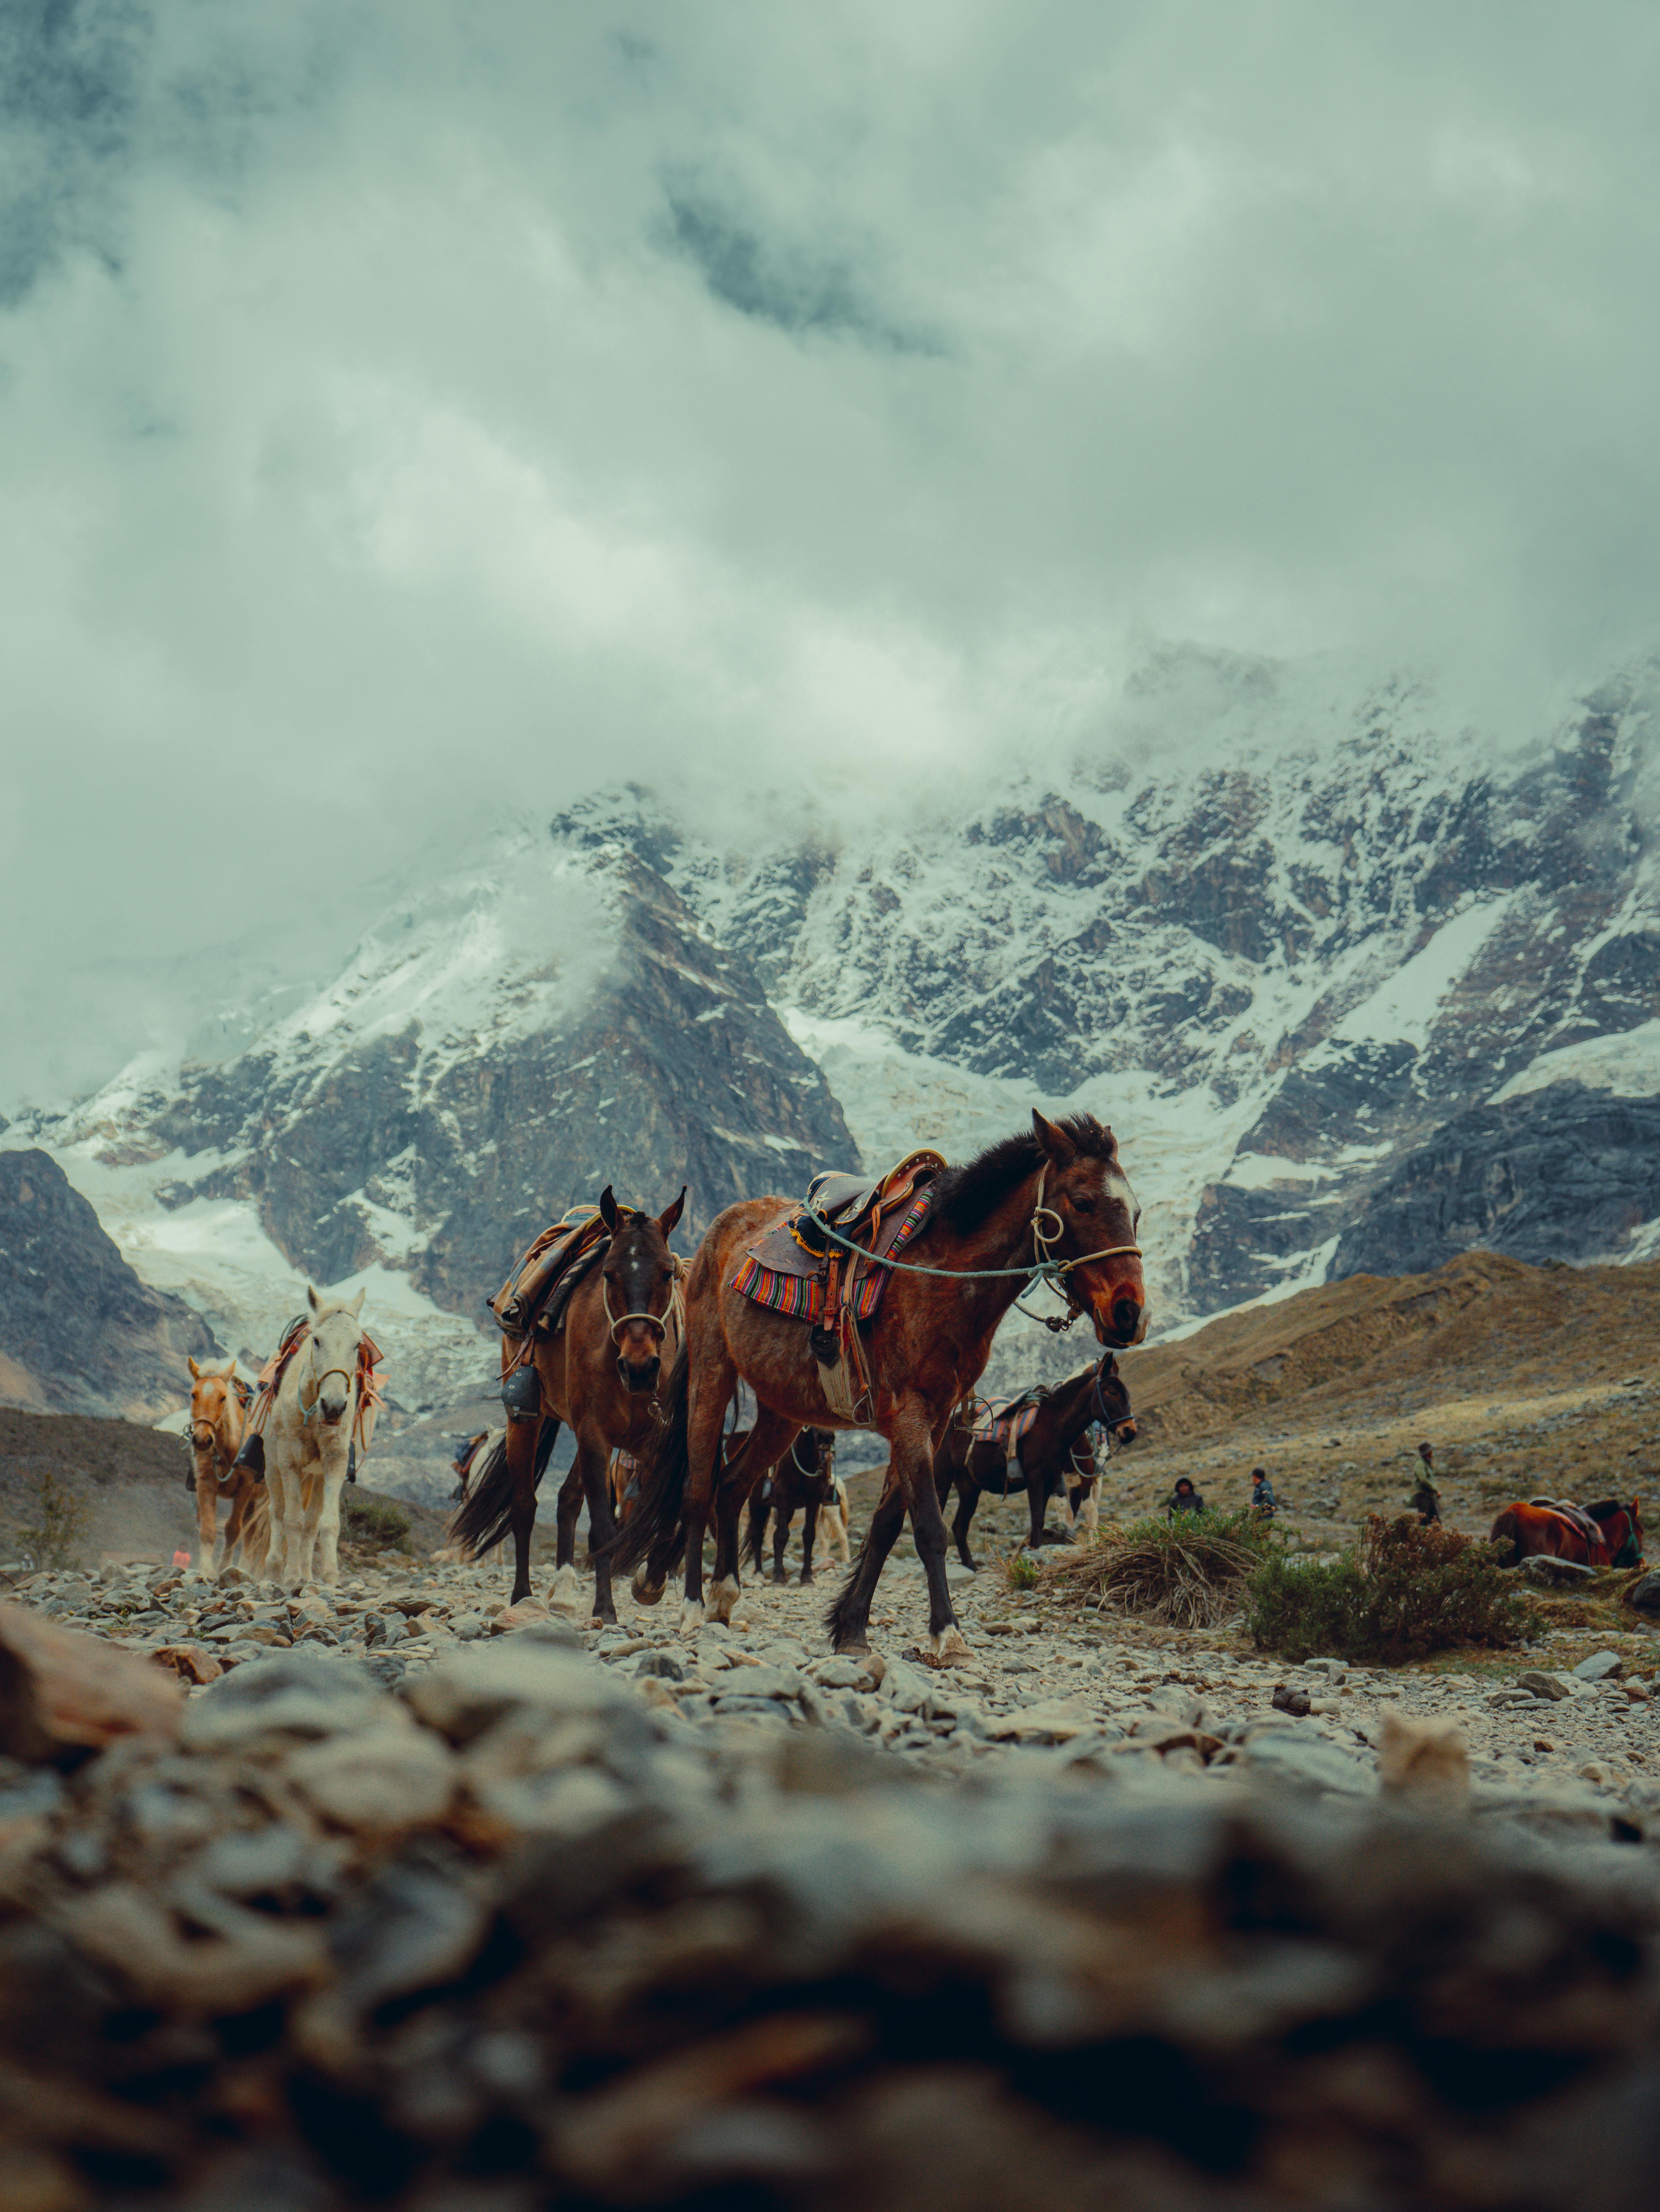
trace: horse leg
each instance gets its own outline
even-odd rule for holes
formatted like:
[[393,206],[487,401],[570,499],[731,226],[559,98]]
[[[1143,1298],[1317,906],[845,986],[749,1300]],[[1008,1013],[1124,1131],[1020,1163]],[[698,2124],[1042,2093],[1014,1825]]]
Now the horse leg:
[[584,1470],[584,1444],[578,1439],[577,1455],[558,1493],[556,1506],[556,1560],[554,1577],[549,1591],[549,1603],[557,1609],[573,1613],[581,1612],[582,1601],[580,1581],[575,1565],[575,1530],[584,1498],[587,1497],[591,1517],[590,1551],[592,1555],[597,1540],[591,1494]]
[[1085,1479],[1081,1486],[1074,1514],[1075,1532],[1081,1521],[1086,1538],[1093,1538],[1098,1530],[1099,1522],[1098,1478],[1093,1475]]
[[[612,1589],[612,1571],[609,1547],[615,1528],[609,1475],[609,1449],[603,1437],[586,1430],[579,1433],[577,1456],[566,1488],[573,1480],[579,1481],[585,1492],[590,1517],[589,1550],[595,1577],[593,1617],[603,1623],[615,1625],[616,1616]],[[560,1505],[561,1526],[565,1512],[565,1496],[561,1489]]]
[[509,1603],[516,1606],[530,1595],[530,1541],[535,1522],[536,1493],[536,1448],[542,1425],[541,1420],[510,1420],[506,1429],[505,1449],[507,1467],[514,1483],[510,1522],[514,1547],[514,1574]]
[[978,1483],[965,1474],[958,1481],[958,1504],[952,1524],[952,1534],[961,1564],[971,1571],[978,1571],[977,1564],[971,1553],[968,1539],[972,1523],[981,1493]]
[[780,1503],[777,1510],[773,1539],[773,1566],[771,1578],[775,1583],[782,1584],[787,1582],[785,1555],[789,1529],[792,1517],[792,1509]]
[[715,1495],[716,1540],[715,1577],[711,1592],[711,1611],[718,1620],[730,1621],[741,1591],[739,1521],[744,1504],[799,1432],[796,1424],[764,1408],[759,1408],[748,1445],[736,1464],[726,1470]]
[[245,1474],[234,1478],[235,1487],[230,1492],[231,1510],[218,1547],[217,1558],[221,1565],[233,1559],[241,1543],[245,1528],[252,1508],[254,1486]]
[[[705,1622],[702,1549],[706,1527],[715,1496],[717,1474],[721,1462],[721,1431],[726,1408],[736,1384],[736,1372],[728,1358],[700,1368],[694,1359],[690,1365],[687,1419],[687,1479],[680,1520],[685,1550],[685,1572],[680,1633],[694,1634]],[[736,1558],[732,1569],[733,1598],[736,1595]],[[748,1495],[740,1480],[739,1494]]]
[[346,1452],[339,1449],[331,1455],[330,1462],[319,1467],[317,1480],[317,1506],[314,1527],[315,1559],[308,1561],[308,1579],[312,1578],[309,1570],[315,1566],[316,1579],[330,1589],[337,1588],[339,1582],[338,1542],[343,1490],[346,1479]]
[[217,1571],[217,1511],[220,1488],[216,1473],[211,1467],[204,1477],[197,1468],[193,1484],[198,1522],[198,1571],[203,1579],[214,1580]]
[[950,1599],[945,1566],[947,1533],[933,1473],[930,1430],[923,1401],[912,1397],[899,1407],[888,1438],[900,1487],[908,1504],[914,1540],[927,1578],[930,1602],[929,1632],[924,1655],[936,1665],[966,1657],[968,1648],[960,1632]]
[[906,1502],[895,1474],[890,1467],[888,1480],[879,1500],[850,1577],[833,1604],[827,1618],[834,1651],[865,1652],[869,1650],[868,1630],[870,1608],[883,1565],[903,1526]]
[[820,1504],[815,1498],[809,1498],[804,1510],[803,1543],[803,1565],[800,1579],[803,1585],[811,1584],[814,1579],[812,1560]]

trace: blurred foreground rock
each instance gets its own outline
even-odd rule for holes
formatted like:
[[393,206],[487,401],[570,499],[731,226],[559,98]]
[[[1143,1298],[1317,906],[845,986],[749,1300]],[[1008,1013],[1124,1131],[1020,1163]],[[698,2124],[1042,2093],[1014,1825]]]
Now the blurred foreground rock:
[[701,1728],[645,1696],[665,1681],[651,1654],[632,1680],[548,1624],[460,1646],[390,1695],[365,1667],[305,1644],[250,1658],[188,1698],[179,1730],[130,1731],[74,1759],[0,1761],[0,2202],[37,2212],[102,2204],[209,2212],[314,2212],[368,2203],[413,2212],[511,2212],[538,2205],[858,2208],[858,2212],[1070,2212],[1070,2208],[1559,2208],[1621,2212],[1651,2203],[1660,2143],[1660,1850],[1588,1821],[1529,1828],[1444,1802],[1360,1793],[1348,1771],[1249,1759],[1190,1775],[1155,1754],[1104,1762],[1066,1728],[967,1782],[929,1776],[875,1751],[806,1686],[807,1723],[785,1729],[737,1713]]

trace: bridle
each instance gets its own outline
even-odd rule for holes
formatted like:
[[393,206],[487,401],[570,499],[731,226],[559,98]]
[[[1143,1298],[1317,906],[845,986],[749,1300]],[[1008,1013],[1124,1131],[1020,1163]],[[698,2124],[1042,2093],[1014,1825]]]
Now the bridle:
[[669,1301],[662,1316],[645,1311],[627,1312],[620,1316],[613,1315],[609,1296],[609,1280],[601,1273],[602,1300],[612,1340],[615,1345],[619,1329],[630,1322],[641,1322],[657,1333],[660,1347],[671,1332],[678,1340],[683,1334],[685,1305],[682,1287],[683,1266],[677,1255],[670,1254],[671,1274]]
[[[321,1386],[331,1375],[339,1375],[347,1383],[348,1405],[355,1377],[355,1361],[352,1368],[333,1366],[318,1372],[317,1367],[317,1340],[314,1334],[309,1334],[307,1339],[312,1393],[310,1403],[306,1401],[303,1381],[299,1386],[297,1393],[303,1422],[309,1425],[318,1417],[321,1408]],[[344,1418],[345,1407],[341,1415],[331,1424],[324,1418],[326,1425],[335,1426]]]
[[[888,1257],[859,1245],[833,1227],[812,1205],[803,1202],[800,1212],[842,1248],[888,1270],[966,1281],[1021,1277],[1024,1290],[1040,1281],[1068,1303],[1069,1311],[1064,1318],[1033,1315],[1015,1298],[1016,1309],[1057,1333],[1067,1331],[1084,1310],[1063,1279],[1069,1273],[1097,1261],[1120,1256],[1142,1257],[1142,1249],[1136,1242],[1105,1248],[1069,1259],[1056,1259],[1051,1248],[1067,1226],[1057,1212],[1043,1203],[1047,1176],[1047,1162],[1039,1172],[1036,1200],[1029,1225],[1033,1242],[1034,1261],[1031,1266],[973,1269],[940,1267]],[[1057,1224],[1051,1232],[1039,1226],[1045,1217]]]
[[824,1460],[824,1447],[821,1448],[821,1464],[815,1468],[803,1466],[798,1456],[800,1433],[791,1443],[790,1455],[796,1471],[809,1480],[819,1475],[833,1480],[834,1441],[828,1446],[828,1460],[827,1464]]

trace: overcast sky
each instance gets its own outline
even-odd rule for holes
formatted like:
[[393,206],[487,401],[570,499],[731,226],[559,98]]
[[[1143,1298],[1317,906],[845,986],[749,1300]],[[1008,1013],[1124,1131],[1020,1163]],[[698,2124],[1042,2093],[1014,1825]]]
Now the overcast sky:
[[136,1021],[134,967],[242,933],[297,941],[360,883],[503,801],[533,811],[627,775],[707,805],[712,768],[749,796],[897,766],[928,775],[1075,734],[1148,637],[1452,664],[1501,737],[1657,634],[1660,11],[1635,4],[1291,5],[858,0],[566,7],[512,0],[0,0],[0,1054],[15,1048],[9,1093],[74,1078]]

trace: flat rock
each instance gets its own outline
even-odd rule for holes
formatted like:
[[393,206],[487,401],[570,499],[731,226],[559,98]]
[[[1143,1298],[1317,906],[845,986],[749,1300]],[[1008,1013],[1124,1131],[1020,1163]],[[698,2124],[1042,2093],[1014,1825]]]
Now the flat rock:
[[1536,1698],[1560,1702],[1573,1694],[1567,1686],[1558,1675],[1535,1669],[1525,1672],[1517,1677],[1517,1687],[1529,1691]]
[[1571,1671],[1578,1680],[1592,1683],[1615,1679],[1623,1674],[1625,1668],[1624,1659],[1615,1651],[1606,1650],[1592,1655],[1578,1663]]
[[1625,1601],[1641,1610],[1660,1610],[1660,1572],[1651,1572],[1645,1575],[1625,1592]]
[[321,1738],[366,1726],[381,1705],[381,1692],[354,1663],[300,1646],[288,1652],[267,1654],[256,1649],[257,1655],[191,1700],[184,1712],[180,1733],[188,1747],[197,1750],[227,1747],[274,1731]]
[[1376,1794],[1379,1784],[1372,1763],[1315,1736],[1287,1731],[1255,1735],[1240,1751],[1240,1759],[1255,1775],[1306,1790],[1329,1790],[1348,1796],[1369,1796]]
[[1099,1729],[1099,1722],[1081,1702],[1069,1698],[1052,1698],[1036,1702],[1008,1715],[991,1717],[985,1723],[988,1734],[997,1741],[1062,1741]]
[[1564,1587],[1590,1581],[1595,1577],[1593,1569],[1548,1554],[1534,1554],[1523,1560],[1520,1571],[1530,1580],[1547,1586]]

